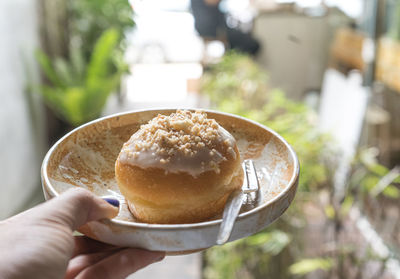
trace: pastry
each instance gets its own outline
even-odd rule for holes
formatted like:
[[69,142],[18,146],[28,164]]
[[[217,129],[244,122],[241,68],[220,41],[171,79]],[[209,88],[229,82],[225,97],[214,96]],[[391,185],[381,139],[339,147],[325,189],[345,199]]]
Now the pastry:
[[180,110],[168,116],[159,115],[140,127],[123,146],[115,165],[115,173],[120,191],[124,196],[133,215],[140,221],[148,223],[170,224],[175,223],[191,223],[204,221],[222,212],[228,197],[233,191],[241,187],[243,180],[243,172],[239,152],[235,140],[232,135],[212,119],[208,119],[206,113],[199,111],[193,112],[185,110]]

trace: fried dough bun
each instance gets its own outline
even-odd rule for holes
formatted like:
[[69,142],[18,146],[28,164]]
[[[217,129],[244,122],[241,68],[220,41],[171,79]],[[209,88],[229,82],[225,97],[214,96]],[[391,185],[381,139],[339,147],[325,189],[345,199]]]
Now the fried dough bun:
[[146,124],[141,126],[124,145],[115,164],[115,173],[119,188],[127,201],[130,210],[137,219],[143,222],[150,223],[168,224],[191,223],[204,221],[222,212],[228,197],[233,191],[240,188],[243,182],[243,171],[241,167],[240,155],[234,138],[213,119],[208,119],[205,113],[198,111],[194,112],[179,110],[169,116],[159,115]]

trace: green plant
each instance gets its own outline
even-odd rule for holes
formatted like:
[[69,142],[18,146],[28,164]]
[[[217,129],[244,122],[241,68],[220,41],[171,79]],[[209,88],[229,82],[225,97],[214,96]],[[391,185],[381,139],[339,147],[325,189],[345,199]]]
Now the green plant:
[[[270,88],[268,81],[268,75],[248,56],[235,52],[230,52],[223,58],[221,62],[212,67],[204,76],[201,83],[202,92],[208,95],[213,104],[217,109],[250,118],[271,128],[283,136],[293,147],[297,152],[301,167],[301,174],[298,188],[304,193],[314,192],[328,183],[329,167],[322,156],[323,150],[328,150],[329,138],[318,132],[315,121],[316,117],[305,105],[288,100],[280,89]],[[206,255],[207,267],[205,271],[205,278],[262,278],[267,274],[273,278],[287,278],[289,263],[294,261],[293,254],[288,247],[290,242],[293,246],[298,240],[298,236],[293,232],[299,229],[292,226],[292,218],[282,218],[280,220],[265,230],[255,235],[222,247],[217,247],[207,250]],[[301,201],[309,199],[307,194],[302,195],[297,197],[289,210],[300,223],[305,222],[301,212]]]
[[289,266],[289,272],[294,275],[304,275],[319,269],[324,270],[330,270],[333,266],[334,262],[332,258],[310,258],[306,259],[303,259]]
[[248,56],[235,52],[230,52],[217,64],[206,73],[202,79],[201,84],[201,91],[208,95],[217,109],[250,118],[271,128],[283,136],[293,147],[297,152],[302,170],[300,182],[300,189],[314,189],[326,182],[328,170],[321,157],[322,151],[329,152],[329,137],[318,132],[316,125],[316,115],[304,105],[287,99],[282,90],[268,87],[268,74],[263,70]]
[[266,72],[261,70],[259,66],[249,57],[234,51],[232,51],[225,55],[221,61],[213,66],[202,78],[201,85],[202,92],[208,94],[211,100],[218,108],[240,114],[246,113],[250,110],[259,109],[266,103],[269,91],[268,76]]
[[230,278],[262,278],[267,274],[279,274],[278,270],[286,268],[285,262],[281,261],[282,257],[275,257],[278,255],[288,254],[288,245],[292,240],[291,235],[278,229],[269,229],[261,232],[251,237],[230,243],[226,244],[222,246],[209,249],[206,253],[206,268],[204,271],[204,277],[209,279]]
[[400,175],[395,172],[389,179],[388,181],[382,181],[382,178],[389,174],[390,170],[386,167],[377,161],[377,153],[375,148],[363,148],[365,149],[360,149],[354,161],[353,166],[354,172],[351,177],[350,184],[350,189],[360,188],[361,191],[371,197],[375,198],[381,195],[387,198],[396,199],[400,198],[400,189],[394,185],[400,183]]
[[[317,128],[316,115],[304,105],[287,99],[281,90],[269,87],[267,75],[250,57],[234,52],[226,55],[219,64],[211,67],[202,80],[202,91],[209,96],[214,106],[219,110],[234,113],[257,121],[271,128],[280,134],[292,145],[298,156],[301,167],[298,193],[287,213],[266,229],[254,235],[220,247],[213,247],[205,252],[205,261],[204,279],[221,278],[239,278],[244,279],[267,278],[279,279],[305,276],[312,272],[318,272],[318,278],[360,278],[364,268],[373,261],[378,261],[381,265],[380,273],[370,278],[379,278],[384,270],[384,259],[379,259],[371,252],[360,258],[360,247],[351,247],[352,241],[344,228],[349,221],[348,215],[354,205],[359,204],[360,194],[367,192],[370,197],[377,182],[390,171],[364,152],[355,158],[349,185],[346,185],[346,197],[339,201],[335,199],[333,183],[333,173],[336,167],[337,155],[330,147],[332,142],[329,136],[321,134]],[[390,184],[374,191],[379,194],[396,198],[399,191],[394,185]],[[394,182],[400,181],[397,177]]]
[[42,85],[31,86],[42,95],[47,104],[57,116],[65,121],[71,126],[76,126],[99,117],[109,95],[118,90],[122,73],[128,72],[128,67],[123,59],[125,44],[125,33],[134,26],[133,11],[128,0],[70,0],[66,2],[67,26],[67,53],[62,57],[53,57],[39,50],[35,53],[45,78]]
[[127,69],[126,65],[119,56],[115,56],[115,48],[118,43],[120,34],[116,29],[109,29],[104,32],[96,42],[91,55],[90,60],[86,62],[80,48],[72,47],[70,53],[70,61],[62,58],[57,58],[52,62],[48,56],[41,51],[37,51],[36,56],[41,68],[51,85],[45,85],[35,86],[46,102],[60,117],[72,125],[76,126],[99,116],[110,93],[116,90],[119,84],[121,76]]
[[124,46],[126,32],[134,27],[133,12],[128,0],[69,0],[68,7],[70,40],[76,47],[80,47],[86,60],[90,58],[91,53],[97,40],[106,29],[113,28],[117,30],[121,35],[118,41],[117,48],[123,50]]

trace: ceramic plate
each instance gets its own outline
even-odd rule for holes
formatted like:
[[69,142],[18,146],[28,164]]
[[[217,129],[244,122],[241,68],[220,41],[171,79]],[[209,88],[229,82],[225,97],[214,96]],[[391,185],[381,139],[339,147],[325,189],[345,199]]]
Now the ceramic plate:
[[[186,253],[207,248],[215,245],[221,220],[220,216],[200,223],[182,224],[149,224],[136,221],[128,209],[126,203],[119,191],[114,175],[114,164],[122,146],[140,126],[159,114],[169,115],[176,110],[167,109],[165,110],[153,110],[137,111],[118,114],[96,120],[77,128],[66,135],[55,144],[47,153],[42,166],[42,181],[43,189],[46,199],[56,196],[72,187],[82,187],[99,196],[113,196],[119,199],[121,203],[119,215],[115,219],[91,222],[84,226],[80,231],[89,237],[104,242],[120,246],[144,248],[150,250],[166,251],[170,253]],[[244,118],[229,114],[206,110],[208,117],[213,118],[236,138],[242,159],[252,159],[255,164],[260,184],[260,190],[248,197],[235,224],[229,242],[251,235],[263,229],[283,214],[294,198],[298,182],[299,170],[299,164],[295,153],[288,143],[275,132],[264,126]]]

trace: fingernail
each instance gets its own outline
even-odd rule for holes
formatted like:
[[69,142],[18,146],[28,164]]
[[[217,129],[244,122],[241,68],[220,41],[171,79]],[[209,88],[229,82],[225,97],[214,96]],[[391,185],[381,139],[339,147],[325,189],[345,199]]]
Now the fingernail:
[[103,198],[103,200],[104,200],[110,204],[115,207],[119,207],[120,203],[119,200],[111,198]]

